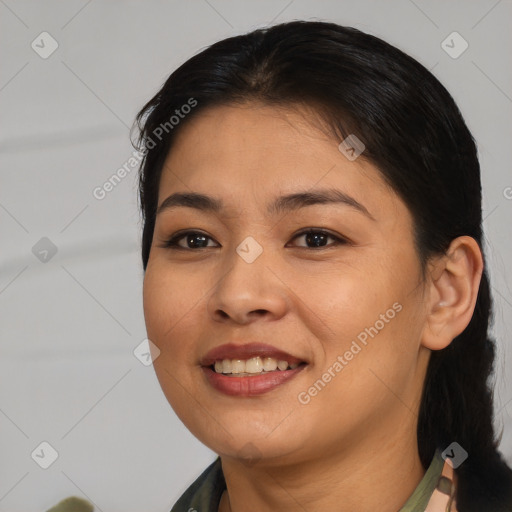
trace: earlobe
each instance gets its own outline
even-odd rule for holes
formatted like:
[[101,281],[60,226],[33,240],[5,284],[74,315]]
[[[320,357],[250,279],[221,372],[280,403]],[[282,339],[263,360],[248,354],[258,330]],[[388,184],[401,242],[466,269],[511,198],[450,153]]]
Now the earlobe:
[[432,350],[441,350],[450,344],[452,340],[466,328],[470,321],[474,311],[483,268],[483,257],[479,245],[472,237],[462,236],[453,240],[445,254],[432,263],[431,269],[428,277],[429,297],[426,312],[427,316],[422,336],[422,345]]

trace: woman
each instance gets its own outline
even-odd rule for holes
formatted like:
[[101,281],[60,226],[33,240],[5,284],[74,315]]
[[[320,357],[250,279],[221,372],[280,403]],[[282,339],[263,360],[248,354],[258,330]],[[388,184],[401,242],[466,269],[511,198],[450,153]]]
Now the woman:
[[215,43],[180,66],[138,114],[139,146],[144,153],[140,174],[140,196],[143,219],[144,310],[149,340],[153,341],[154,367],[165,396],[186,427],[219,456],[173,506],[172,511],[320,511],[512,511],[512,473],[499,454],[494,432],[492,393],[487,381],[493,367],[494,344],[487,334],[491,308],[489,282],[483,258],[480,173],[475,144],[455,103],[444,87],[418,62],[378,38],[333,23],[296,21],[258,30]]

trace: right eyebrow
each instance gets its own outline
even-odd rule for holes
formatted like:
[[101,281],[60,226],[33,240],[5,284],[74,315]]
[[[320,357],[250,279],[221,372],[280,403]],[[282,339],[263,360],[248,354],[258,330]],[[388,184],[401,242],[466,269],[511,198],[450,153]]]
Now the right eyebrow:
[[185,193],[179,192],[172,194],[165,199],[158,208],[156,214],[157,215],[165,210],[178,207],[185,207],[194,208],[203,211],[219,212],[223,209],[223,204],[221,200],[202,194],[189,192]]

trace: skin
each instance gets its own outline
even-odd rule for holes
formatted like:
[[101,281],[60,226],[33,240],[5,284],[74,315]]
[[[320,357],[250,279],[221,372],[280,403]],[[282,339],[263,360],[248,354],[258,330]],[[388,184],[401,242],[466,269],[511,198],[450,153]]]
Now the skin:
[[[431,260],[424,280],[413,240],[413,220],[404,202],[384,182],[378,169],[361,157],[351,162],[338,150],[338,142],[305,111],[248,103],[205,110],[181,129],[165,164],[160,183],[158,205],[173,192],[199,192],[223,199],[227,208],[216,214],[183,207],[165,210],[157,215],[153,242],[144,282],[144,309],[148,336],[161,352],[153,364],[164,394],[183,423],[204,444],[220,455],[227,486],[219,508],[220,512],[322,510],[395,512],[405,503],[425,473],[418,455],[416,430],[421,391],[431,351],[443,348],[470,322],[482,269],[482,256],[474,239],[464,236],[453,241],[447,254]],[[308,366],[284,385],[257,397],[227,396],[210,387],[198,362],[212,348],[228,342],[267,342],[308,362]],[[308,206],[297,211],[269,216],[265,205],[279,195],[312,190],[331,186],[348,194],[366,207],[373,220],[349,205],[327,204]],[[349,347],[364,329],[374,325],[396,302],[403,307],[308,404],[299,403],[299,394],[308,390]],[[165,241],[180,229],[199,231],[207,237],[206,248],[179,251],[164,247]],[[324,238],[324,248],[317,248],[304,236],[294,237],[303,228],[321,228],[350,242],[334,245],[335,238]],[[248,235],[254,238],[264,250],[253,263],[246,263],[235,250]],[[184,237],[179,245],[190,247]]]

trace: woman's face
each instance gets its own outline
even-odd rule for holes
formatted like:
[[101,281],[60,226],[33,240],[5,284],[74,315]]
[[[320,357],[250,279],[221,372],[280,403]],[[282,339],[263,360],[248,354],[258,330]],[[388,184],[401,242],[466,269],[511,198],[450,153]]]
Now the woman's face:
[[[414,249],[412,217],[404,204],[384,182],[376,167],[339,149],[338,144],[297,111],[249,103],[243,106],[223,106],[204,111],[181,131],[165,163],[160,184],[158,206],[173,194],[202,194],[220,206],[214,211],[203,201],[168,201],[158,213],[144,284],[144,311],[149,338],[161,352],[153,364],[166,398],[189,430],[206,445],[223,456],[300,461],[348,450],[361,443],[380,443],[407,432],[415,436],[416,414],[429,353],[421,344],[427,311],[418,257]],[[295,369],[271,371],[278,360],[299,363]],[[276,203],[282,197],[305,193],[325,196],[299,196]],[[211,368],[215,360],[226,360],[216,371]],[[165,245],[179,231],[175,247]],[[243,376],[221,373],[232,370]]]

